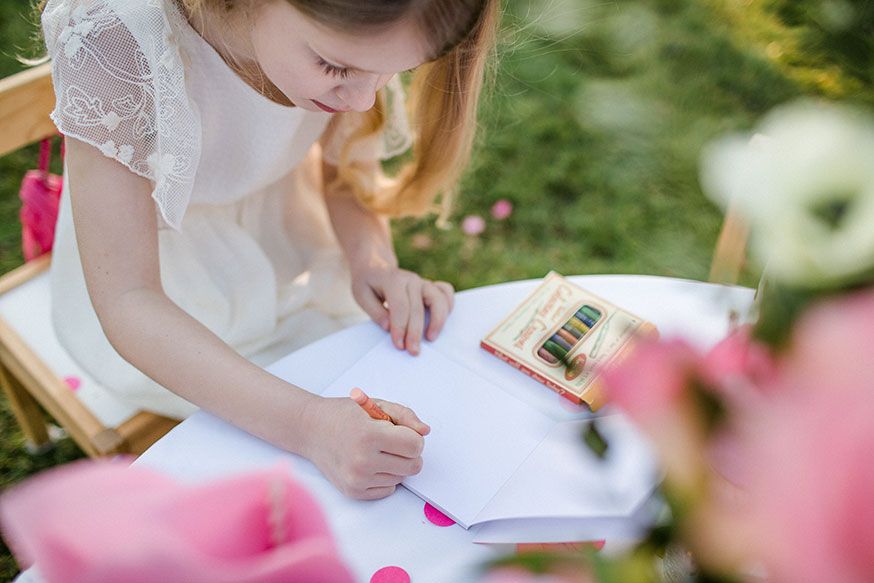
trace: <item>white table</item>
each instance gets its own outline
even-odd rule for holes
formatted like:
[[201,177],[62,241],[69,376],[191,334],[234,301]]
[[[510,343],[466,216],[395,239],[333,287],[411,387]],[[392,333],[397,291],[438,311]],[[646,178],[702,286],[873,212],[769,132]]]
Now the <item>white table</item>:
[[[472,581],[482,563],[507,552],[513,547],[473,544],[472,533],[458,526],[438,527],[428,522],[422,513],[423,501],[403,488],[388,498],[373,502],[353,501],[342,496],[307,461],[281,451],[202,411],[186,420],[146,452],[136,461],[187,482],[197,482],[282,463],[288,464],[296,478],[308,486],[321,504],[348,564],[361,581],[368,581],[374,572],[385,565],[397,565],[407,570],[413,581]],[[575,283],[658,325],[662,337],[681,336],[700,348],[708,348],[728,332],[728,313],[734,309],[744,314],[752,302],[753,290],[652,276],[580,276],[571,278]],[[444,353],[455,353],[476,373],[520,395],[537,408],[558,419],[572,419],[591,415],[481,350],[478,341],[537,285],[540,280],[529,280],[469,290],[458,294],[455,309],[437,343]],[[317,393],[331,384],[340,374],[385,337],[385,333],[369,322],[340,332],[291,354],[282,361],[283,369],[295,368],[295,383]],[[332,370],[313,365],[330,346]]]

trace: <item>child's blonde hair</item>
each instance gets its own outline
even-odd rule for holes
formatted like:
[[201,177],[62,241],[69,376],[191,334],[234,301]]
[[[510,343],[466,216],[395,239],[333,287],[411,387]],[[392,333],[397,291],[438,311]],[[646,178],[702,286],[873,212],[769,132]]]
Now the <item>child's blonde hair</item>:
[[[362,113],[350,112],[338,115],[357,116],[359,130],[353,134],[341,153],[337,179],[349,186],[364,205],[375,212],[393,217],[418,216],[437,211],[444,221],[450,211],[454,190],[469,160],[474,141],[478,105],[486,67],[495,45],[499,13],[499,0],[412,0],[391,2],[384,0],[286,0],[305,15],[336,30],[351,31],[383,26],[410,15],[430,42],[435,59],[417,68],[412,81],[410,107],[415,135],[412,161],[403,166],[392,181],[383,181],[374,176],[372,166],[365,167],[354,161],[351,155],[356,142],[381,131],[386,123],[386,96],[381,91],[371,111]],[[233,10],[237,5],[253,0],[181,0],[190,14],[203,9],[219,11]],[[434,203],[441,194],[441,204]]]
[[[380,181],[371,167],[364,167],[354,161],[351,156],[355,143],[381,131],[386,123],[386,100],[384,92],[379,93],[375,107],[363,113],[349,112],[338,115],[360,116],[360,129],[350,138],[340,157],[338,180],[348,185],[363,204],[375,212],[391,217],[420,216],[430,212],[440,212],[440,220],[445,220],[450,212],[454,190],[470,158],[477,125],[477,111],[486,67],[494,49],[499,21],[499,0],[285,0],[309,17],[338,30],[349,31],[395,23],[405,16],[410,16],[430,42],[435,59],[419,67],[412,80],[410,109],[415,136],[412,161],[406,164],[391,181]],[[203,10],[225,12],[259,0],[180,0],[190,14]],[[37,6],[40,11],[47,0],[38,0]],[[441,204],[435,205],[436,198],[442,195]]]

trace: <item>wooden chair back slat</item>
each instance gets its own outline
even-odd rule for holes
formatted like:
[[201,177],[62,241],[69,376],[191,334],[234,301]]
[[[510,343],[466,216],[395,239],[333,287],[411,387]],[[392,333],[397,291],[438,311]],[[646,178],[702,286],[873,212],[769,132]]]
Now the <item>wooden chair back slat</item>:
[[51,77],[50,65],[47,63],[0,80],[0,157],[44,138],[57,134],[57,130],[49,117],[55,103]]

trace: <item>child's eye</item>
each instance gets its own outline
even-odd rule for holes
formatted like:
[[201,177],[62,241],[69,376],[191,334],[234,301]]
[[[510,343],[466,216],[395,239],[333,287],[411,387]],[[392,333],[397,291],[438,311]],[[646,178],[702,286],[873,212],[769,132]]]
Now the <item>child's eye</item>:
[[326,74],[339,78],[344,79],[348,78],[352,73],[350,69],[336,66],[329,63],[320,58],[318,60],[318,65],[323,69]]

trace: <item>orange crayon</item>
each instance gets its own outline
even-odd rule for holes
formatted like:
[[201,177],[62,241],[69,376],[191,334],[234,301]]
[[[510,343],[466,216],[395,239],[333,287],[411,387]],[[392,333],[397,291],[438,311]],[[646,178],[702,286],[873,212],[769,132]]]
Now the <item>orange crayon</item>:
[[371,399],[361,389],[356,387],[351,390],[350,397],[367,412],[370,417],[374,419],[388,421],[394,423],[394,420],[386,413]]

